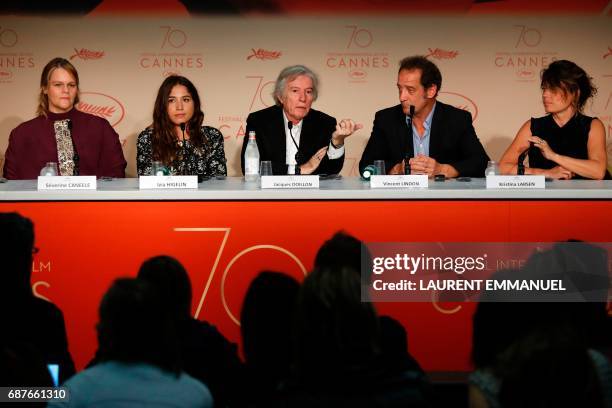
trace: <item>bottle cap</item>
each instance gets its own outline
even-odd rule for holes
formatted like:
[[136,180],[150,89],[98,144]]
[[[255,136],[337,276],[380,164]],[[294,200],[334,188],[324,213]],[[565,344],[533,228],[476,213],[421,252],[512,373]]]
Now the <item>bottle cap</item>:
[[375,166],[371,165],[369,165],[365,167],[361,175],[362,179],[367,180],[369,180],[371,176],[377,174],[377,172]]

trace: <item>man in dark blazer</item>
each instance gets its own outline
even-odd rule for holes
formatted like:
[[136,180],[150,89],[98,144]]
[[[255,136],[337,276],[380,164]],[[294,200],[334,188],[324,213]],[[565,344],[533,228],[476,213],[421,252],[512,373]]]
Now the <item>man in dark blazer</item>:
[[[336,119],[322,112],[310,108],[317,96],[318,79],[314,72],[301,64],[285,68],[280,74],[275,84],[274,97],[276,105],[250,114],[247,119],[246,135],[252,131],[256,131],[256,139],[261,161],[272,161],[273,175],[298,174],[337,174],[342,170],[344,159],[344,139],[363,127],[348,119],[342,119],[338,125]],[[245,137],[241,153],[241,166],[243,174],[245,170],[245,153],[248,139]]]
[[462,176],[483,177],[489,159],[474,130],[470,113],[435,100],[441,86],[441,73],[434,63],[422,56],[405,57],[400,63],[397,85],[401,104],[376,112],[372,132],[359,164],[360,172],[376,160],[384,160],[388,174],[405,174],[405,157],[411,174],[426,174],[431,177],[440,173],[448,178]]

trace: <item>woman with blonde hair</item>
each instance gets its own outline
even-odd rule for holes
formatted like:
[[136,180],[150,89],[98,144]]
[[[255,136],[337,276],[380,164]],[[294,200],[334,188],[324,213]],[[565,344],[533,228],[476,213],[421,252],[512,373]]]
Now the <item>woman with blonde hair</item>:
[[126,163],[117,134],[106,119],[79,111],[75,106],[79,101],[79,78],[76,68],[65,58],[53,58],[43,69],[40,82],[39,104],[37,110],[37,117],[21,124],[12,131],[9,138],[9,144],[5,155],[4,176],[8,179],[35,179],[47,162],[57,162],[59,169],[59,175],[67,176],[78,175],[91,175],[113,177],[125,177],[125,169]]

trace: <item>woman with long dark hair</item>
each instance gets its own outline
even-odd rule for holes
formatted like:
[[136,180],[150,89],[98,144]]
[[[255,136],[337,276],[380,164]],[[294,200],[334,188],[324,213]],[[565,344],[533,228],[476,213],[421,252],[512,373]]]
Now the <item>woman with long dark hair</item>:
[[[575,178],[598,179],[609,178],[606,168],[607,164],[606,141],[605,129],[601,120],[583,114],[583,109],[587,101],[598,92],[592,82],[592,78],[579,66],[569,60],[559,60],[552,63],[542,71],[541,78],[542,100],[546,116],[531,119],[525,122],[499,162],[501,174],[541,174],[554,179],[570,179]],[[528,154],[529,164],[525,167],[523,160]]]
[[160,161],[174,175],[197,175],[204,178],[227,174],[223,137],[218,129],[203,125],[204,114],[201,109],[201,103],[197,90],[191,81],[184,77],[172,75],[166,78],[159,89],[154,108],[153,117],[153,124],[139,134],[137,144],[137,170],[139,175],[151,175],[154,161]]

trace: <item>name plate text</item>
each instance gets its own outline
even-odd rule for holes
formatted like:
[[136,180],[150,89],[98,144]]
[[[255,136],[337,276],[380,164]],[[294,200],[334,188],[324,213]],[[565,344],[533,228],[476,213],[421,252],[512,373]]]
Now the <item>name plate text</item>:
[[198,189],[198,178],[194,175],[189,175],[187,176],[139,176],[139,188],[142,189]]
[[495,176],[486,176],[486,189],[545,189],[545,175],[495,175]]
[[38,190],[96,190],[97,184],[96,176],[38,176]]
[[401,189],[415,189],[428,188],[428,175],[373,175],[370,179],[370,188],[383,188],[390,189],[388,188]]
[[286,176],[261,176],[261,189],[319,189],[319,175],[303,175],[295,176],[290,175]]

